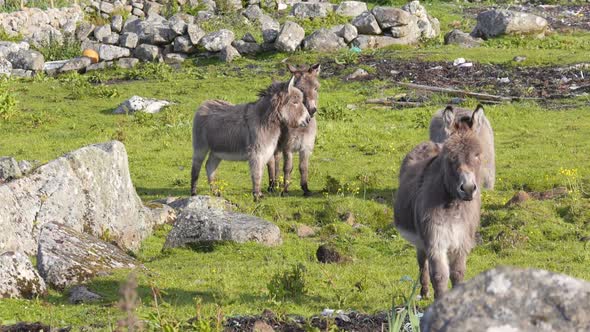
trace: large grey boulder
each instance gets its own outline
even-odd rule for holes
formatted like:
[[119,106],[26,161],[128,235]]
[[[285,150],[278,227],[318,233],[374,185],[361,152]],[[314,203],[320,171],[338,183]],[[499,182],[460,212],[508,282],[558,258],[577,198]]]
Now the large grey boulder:
[[308,2],[300,2],[294,4],[291,11],[291,15],[300,18],[304,18],[327,17],[328,13],[333,11],[334,9],[332,4],[327,2],[318,2],[314,3]]
[[564,275],[541,270],[500,267],[483,273],[454,289],[430,306],[422,320],[421,326],[423,332],[467,331],[590,331],[590,283]]
[[402,7],[403,10],[408,12],[413,15],[419,28],[421,33],[421,37],[429,39],[436,37],[440,34],[440,24],[439,20],[435,18],[428,14],[425,8],[420,4],[418,0],[415,0],[408,3]]
[[30,46],[30,44],[26,42],[18,42],[20,43],[12,42],[0,41],[0,58],[4,58],[8,56],[9,53],[13,53],[17,52],[21,50],[29,50]]
[[110,61],[125,57],[130,57],[130,50],[126,48],[112,45],[105,44],[101,44],[98,51],[100,59],[106,61]]
[[378,22],[375,17],[371,12],[367,11],[361,14],[353,19],[351,23],[353,25],[356,27],[359,34],[367,34],[378,35],[382,33],[381,29]]
[[39,275],[29,260],[27,256],[17,252],[4,252],[0,257],[0,299],[5,298],[26,298],[31,299],[38,296],[42,296],[46,294],[46,286],[44,281]]
[[155,15],[145,20],[133,20],[126,23],[123,28],[122,32],[132,32],[137,34],[140,43],[144,43],[156,45],[170,44],[177,35],[170,27],[169,22],[163,18],[157,15]]
[[418,41],[414,38],[410,39],[405,37],[401,38],[396,38],[388,36],[359,35],[352,43],[353,45],[362,49],[377,49],[386,47],[394,45],[410,45]]
[[549,25],[547,20],[539,16],[522,12],[518,12],[514,11],[497,9],[485,11],[477,15],[477,24],[471,34],[473,37],[480,37],[485,39],[506,34],[525,35],[523,34],[543,35]]
[[134,51],[134,56],[140,60],[150,62],[159,61],[161,56],[161,51],[159,47],[155,45],[145,44],[140,44]]
[[88,233],[98,237],[107,237],[123,249],[134,251],[138,249],[141,241],[151,234],[154,226],[169,221],[162,219],[162,208],[152,210],[144,207],[131,182],[126,151],[124,145],[116,140],[105,143],[90,145],[69,153],[35,169],[31,174],[0,185],[0,242],[0,251],[18,251],[28,254],[36,254],[40,227],[49,222],[60,222],[80,232]]
[[355,17],[359,15],[368,10],[365,2],[359,1],[342,1],[338,6],[335,11],[335,13],[341,16],[350,17]]
[[323,52],[330,52],[338,50],[347,46],[343,39],[339,37],[334,33],[327,29],[321,29],[314,32],[303,40],[303,49],[308,50]]
[[398,8],[377,6],[373,8],[372,13],[376,19],[381,29],[387,29],[393,27],[405,26],[411,23],[411,14],[404,10]]
[[37,51],[21,49],[16,52],[9,53],[6,58],[7,60],[11,62],[13,69],[19,69],[37,71],[42,71],[43,69],[45,60],[43,55]]
[[134,268],[138,265],[136,261],[116,246],[89,235],[80,233],[66,226],[52,222],[44,225],[40,231],[37,258],[37,266],[40,274],[48,285],[61,290],[67,287],[80,284],[99,274],[109,272],[115,269],[128,268]]
[[299,46],[305,37],[305,32],[303,28],[295,22],[287,21],[283,26],[277,37],[275,41],[275,46],[279,51],[286,52],[294,52]]
[[480,46],[483,42],[483,40],[479,38],[475,38],[470,35],[469,34],[457,29],[453,29],[453,30],[446,34],[444,39],[445,44],[454,44],[464,48],[469,48],[476,47]]
[[223,29],[219,30],[219,31],[207,34],[201,38],[200,43],[205,49],[212,52],[216,52],[220,51],[231,44],[234,39],[234,34],[231,30]]
[[165,100],[160,100],[145,98],[138,96],[132,96],[132,97],[120,104],[117,109],[113,110],[113,114],[131,114],[137,112],[141,112],[148,113],[152,114],[160,112],[166,106],[170,105],[170,102]]
[[335,26],[329,29],[330,31],[334,33],[339,37],[343,38],[346,43],[350,43],[352,41],[358,36],[358,32],[355,26],[349,23],[346,23],[346,24]]
[[11,157],[0,157],[0,183],[5,182],[21,177],[22,173],[18,164],[15,158]]
[[230,242],[243,243],[251,241],[260,243],[269,246],[274,246],[282,243],[279,227],[269,222],[253,216],[237,213],[214,209],[184,209],[178,216],[178,218],[173,228],[167,236],[164,248],[171,248],[183,246],[191,244],[203,244],[229,241]]
[[263,40],[266,43],[274,43],[279,33],[280,27],[280,23],[267,15],[262,15],[259,20],[260,20],[262,32]]

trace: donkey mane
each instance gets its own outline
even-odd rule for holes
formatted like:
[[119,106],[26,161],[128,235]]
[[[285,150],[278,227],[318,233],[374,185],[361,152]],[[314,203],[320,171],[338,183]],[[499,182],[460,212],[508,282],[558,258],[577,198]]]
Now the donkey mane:
[[265,100],[270,103],[269,107],[262,108],[262,122],[267,124],[280,122],[279,110],[284,104],[288,100],[286,99],[289,82],[274,82],[265,89],[260,90],[257,95],[261,98],[251,104],[254,104]]

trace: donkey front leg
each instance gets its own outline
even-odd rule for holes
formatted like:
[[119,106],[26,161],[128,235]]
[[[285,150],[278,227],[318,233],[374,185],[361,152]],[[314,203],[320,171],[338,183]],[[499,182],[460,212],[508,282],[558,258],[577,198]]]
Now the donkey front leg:
[[252,193],[255,201],[257,201],[261,198],[263,198],[263,195],[261,191],[261,183],[265,162],[259,158],[254,157],[249,160],[251,176],[253,187]]
[[198,179],[201,167],[204,160],[207,154],[208,150],[195,150],[193,154],[191,174],[191,196],[197,196],[197,187]]
[[429,298],[429,290],[430,282],[429,267],[426,252],[423,250],[417,249],[417,258],[419,266],[421,290],[420,294],[423,299]]
[[446,251],[436,252],[438,251],[432,251],[428,253],[428,263],[430,271],[430,278],[433,285],[434,291],[434,295],[435,299],[440,298],[446,292],[448,288],[449,272],[449,266],[448,259]]
[[215,186],[215,176],[216,170],[218,167],[221,161],[221,159],[213,155],[213,153],[210,153],[206,163],[206,169],[209,185],[211,189],[211,190],[216,196],[220,196],[221,192]]
[[311,196],[312,194],[308,187],[308,174],[309,160],[311,153],[310,151],[302,150],[301,150],[299,154],[300,159],[299,164],[299,168],[301,179],[300,183],[303,191],[303,195],[307,197]]
[[450,277],[453,288],[463,281],[466,269],[466,264],[467,254],[462,252],[451,256],[450,265]]
[[283,168],[284,174],[284,187],[283,192],[284,194],[288,194],[288,190],[290,183],[291,174],[293,167],[293,154],[291,151],[285,150],[284,152],[283,150],[284,160],[284,164]]
[[267,168],[269,179],[269,183],[268,192],[274,192],[275,190],[276,185],[275,168],[275,158],[273,155],[268,162],[267,164]]

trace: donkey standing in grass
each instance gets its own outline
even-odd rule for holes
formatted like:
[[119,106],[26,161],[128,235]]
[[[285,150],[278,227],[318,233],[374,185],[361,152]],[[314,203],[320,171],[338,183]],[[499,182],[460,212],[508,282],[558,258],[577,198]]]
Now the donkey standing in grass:
[[482,148],[478,133],[482,122],[483,108],[479,105],[471,115],[457,118],[451,106],[442,111],[442,116],[452,121],[449,136],[442,145],[432,142],[426,142],[419,145],[407,155],[401,166],[398,191],[394,209],[394,221],[396,227],[402,236],[416,247],[420,271],[421,293],[422,297],[428,297],[430,280],[432,280],[435,298],[439,298],[447,290],[449,275],[453,286],[462,281],[465,273],[467,256],[475,244],[475,233],[480,221],[481,196],[479,188]]
[[[482,109],[482,114],[480,118],[481,123],[479,124],[477,134],[483,147],[482,162],[482,182],[484,188],[493,190],[495,182],[495,162],[494,139],[494,134],[491,126]],[[443,117],[443,110],[438,111],[433,117],[430,124],[430,138],[433,142],[442,143],[448,138],[453,129],[452,127],[454,120],[471,115],[471,111],[467,109],[458,108],[454,110],[454,119],[452,114],[447,114],[448,118]]]
[[320,64],[315,64],[307,68],[303,68],[299,69],[291,65],[286,65],[295,78],[295,86],[303,92],[305,105],[309,112],[311,119],[308,126],[296,128],[282,127],[281,134],[278,145],[273,157],[268,161],[269,185],[269,191],[274,191],[280,174],[280,164],[281,154],[284,158],[284,180],[283,193],[288,193],[288,189],[290,182],[291,173],[293,166],[293,152],[299,152],[299,167],[301,178],[301,186],[304,196],[310,196],[311,192],[308,187],[308,175],[309,159],[314,148],[317,129],[316,119],[313,117],[317,110],[319,82]]
[[205,157],[209,154],[206,165],[207,176],[210,186],[214,181],[215,172],[221,160],[249,161],[254,196],[255,200],[262,197],[260,186],[264,166],[272,156],[276,149],[282,126],[291,128],[304,127],[308,125],[311,119],[308,111],[304,104],[303,93],[294,86],[295,76],[287,83],[274,83],[268,88],[260,93],[258,101],[252,103],[236,105],[223,101],[217,100],[204,101],[195,114],[193,124],[193,160],[191,176],[191,195],[196,195],[198,176]]

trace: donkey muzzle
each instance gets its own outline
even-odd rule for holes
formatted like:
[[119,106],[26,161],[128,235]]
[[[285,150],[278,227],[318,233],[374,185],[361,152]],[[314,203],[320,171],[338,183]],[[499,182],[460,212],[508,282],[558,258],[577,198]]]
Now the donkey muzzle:
[[307,115],[309,116],[306,116],[304,120],[301,123],[300,121],[299,127],[307,127],[307,126],[311,120],[311,116]]
[[459,198],[465,201],[471,201],[478,188],[476,182],[475,177],[473,173],[464,173],[460,175],[461,180],[457,190]]

